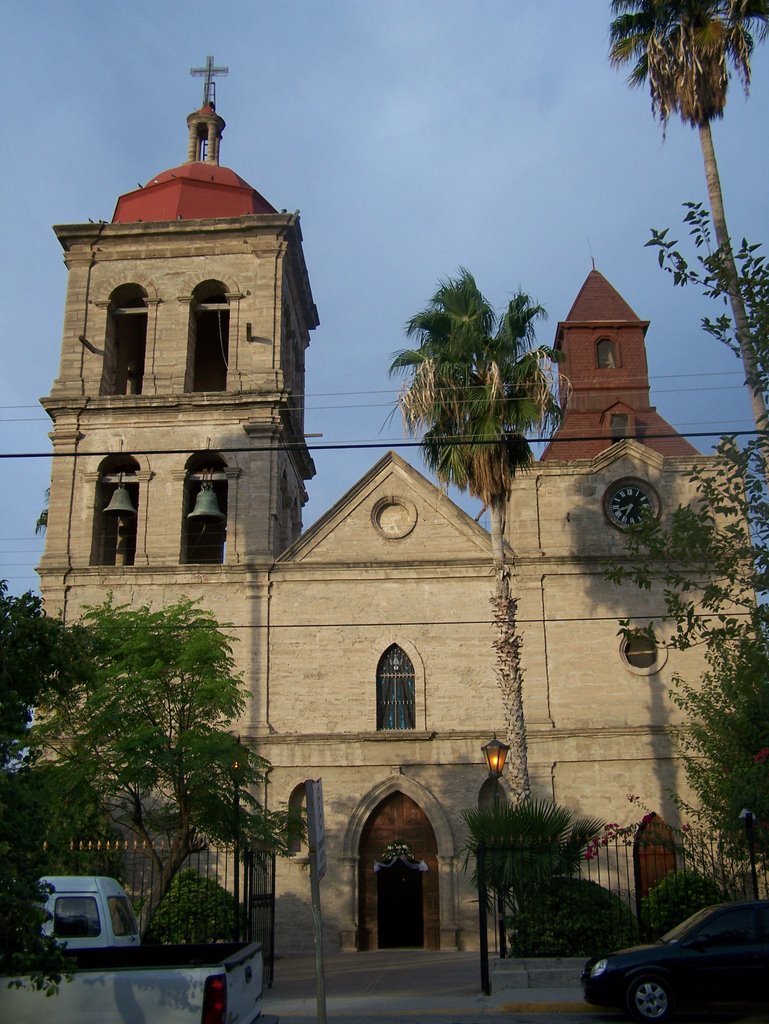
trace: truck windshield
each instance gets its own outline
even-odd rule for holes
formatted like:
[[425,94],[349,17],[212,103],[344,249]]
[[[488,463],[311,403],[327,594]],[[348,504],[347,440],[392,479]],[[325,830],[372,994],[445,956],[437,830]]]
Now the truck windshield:
[[56,898],[54,909],[54,936],[60,938],[94,937],[100,935],[101,931],[99,915],[96,901],[94,897],[78,896],[62,896]]

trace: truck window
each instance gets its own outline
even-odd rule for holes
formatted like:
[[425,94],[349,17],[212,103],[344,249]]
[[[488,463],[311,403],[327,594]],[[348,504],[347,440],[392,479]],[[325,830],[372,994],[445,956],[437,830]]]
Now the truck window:
[[109,896],[108,905],[111,919],[113,934],[118,937],[138,933],[138,927],[134,913],[129,900],[123,896]]
[[100,935],[101,928],[97,904],[94,897],[70,896],[56,897],[54,909],[54,936],[59,938],[92,937]]

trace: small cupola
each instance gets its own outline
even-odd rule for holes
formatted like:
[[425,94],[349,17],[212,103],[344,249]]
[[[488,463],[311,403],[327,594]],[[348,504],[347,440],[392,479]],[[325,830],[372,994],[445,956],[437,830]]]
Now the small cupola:
[[213,56],[208,55],[205,67],[189,69],[192,76],[204,78],[203,96],[201,108],[187,116],[187,124],[189,133],[187,162],[204,162],[218,165],[220,144],[225,122],[215,111],[215,77],[228,75],[228,67],[215,67]]
[[188,115],[187,122],[189,133],[187,163],[202,162],[218,165],[221,138],[225,125],[224,119],[216,113],[213,102]]

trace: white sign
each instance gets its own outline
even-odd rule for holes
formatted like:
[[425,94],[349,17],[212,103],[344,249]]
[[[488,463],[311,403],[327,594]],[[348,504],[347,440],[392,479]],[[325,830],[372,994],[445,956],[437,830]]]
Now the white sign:
[[316,857],[318,879],[322,879],[326,872],[326,854],[322,780],[306,780],[305,787],[307,806],[308,842],[310,855]]

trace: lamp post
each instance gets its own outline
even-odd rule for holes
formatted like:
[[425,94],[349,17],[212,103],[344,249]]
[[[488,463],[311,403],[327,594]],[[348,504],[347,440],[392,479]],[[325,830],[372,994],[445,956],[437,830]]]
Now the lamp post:
[[[492,740],[481,747],[489,772],[489,777],[494,779],[493,799],[495,810],[500,806],[500,781],[510,746],[496,739],[496,733]],[[499,950],[500,958],[505,958],[507,953],[504,920],[504,899],[501,891],[497,889],[497,915]]]
[[752,811],[746,808],[742,810],[739,816],[743,821],[745,825],[751,871],[753,894],[755,900],[759,899],[757,870],[756,865],[755,838],[755,817]]
[[[235,907],[235,918],[233,924],[233,941],[240,942],[241,918],[240,895],[240,780],[242,772],[242,756],[237,751],[230,766],[233,783],[233,830],[234,864],[233,895]],[[240,740],[239,735],[236,740],[238,747],[240,747]]]

